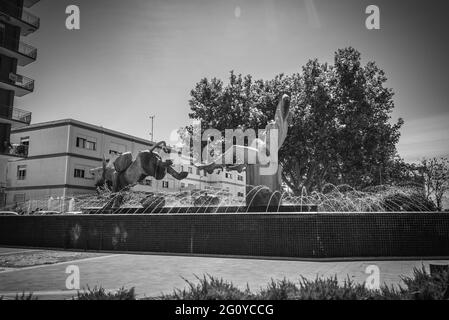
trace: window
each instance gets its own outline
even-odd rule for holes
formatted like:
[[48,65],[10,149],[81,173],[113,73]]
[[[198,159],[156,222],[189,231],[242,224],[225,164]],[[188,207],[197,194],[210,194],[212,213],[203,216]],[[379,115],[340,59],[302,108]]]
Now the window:
[[96,143],[91,141],[86,141],[85,146],[85,148],[89,150],[94,150],[95,152],[96,148]]
[[76,147],[81,148],[82,148],[95,151],[96,149],[96,142],[92,141],[89,140],[85,138],[77,137],[76,143]]
[[84,178],[85,176],[85,170],[81,169],[75,169],[74,172],[74,177],[77,178]]
[[17,180],[24,180],[26,179],[27,167],[26,165],[19,165],[17,168]]
[[28,137],[21,137],[20,140],[20,144],[23,145],[29,146],[29,142],[30,138]]
[[203,174],[206,178],[207,174],[206,170],[203,170]]
[[163,181],[162,184],[162,188],[169,188],[169,182],[167,181]]
[[243,192],[238,192],[238,197],[244,197],[244,196]]
[[146,179],[144,180],[144,184],[148,186],[152,186],[152,180]]
[[196,174],[199,175],[200,175],[200,171],[197,167],[196,169]]
[[188,173],[192,174],[193,172],[193,170],[190,166],[188,169]]
[[232,174],[228,173],[226,173],[225,176],[227,178],[232,179]]
[[84,146],[86,139],[78,137],[77,138],[76,143],[76,147],[83,148],[84,148]]
[[243,176],[239,175],[238,176],[238,181],[243,181]]

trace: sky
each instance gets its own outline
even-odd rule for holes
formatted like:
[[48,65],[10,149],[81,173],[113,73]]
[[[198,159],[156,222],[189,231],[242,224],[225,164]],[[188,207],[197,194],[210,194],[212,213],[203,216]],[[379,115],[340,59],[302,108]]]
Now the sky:
[[[151,128],[149,116],[155,115],[154,140],[168,140],[174,130],[190,123],[188,102],[190,91],[202,77],[227,79],[231,69],[237,73],[250,74],[256,79],[270,79],[280,73],[291,74],[299,71],[309,59],[317,58],[321,61],[332,63],[336,49],[352,46],[361,52],[363,63],[374,60],[386,73],[389,87],[393,88],[395,105],[392,122],[401,116],[405,121],[398,147],[400,155],[408,161],[415,161],[425,157],[449,155],[449,114],[448,97],[449,89],[447,57],[449,44],[447,40],[449,4],[447,0],[422,1],[410,0],[174,0],[42,0],[29,10],[41,18],[41,28],[35,33],[21,40],[38,48],[38,60],[18,72],[36,80],[35,93],[16,99],[16,106],[33,112],[33,123],[68,118],[72,118],[148,139]],[[73,4],[78,5],[81,12],[81,30],[69,30],[65,27],[66,7]],[[380,8],[380,30],[366,30],[366,6],[374,4]]]

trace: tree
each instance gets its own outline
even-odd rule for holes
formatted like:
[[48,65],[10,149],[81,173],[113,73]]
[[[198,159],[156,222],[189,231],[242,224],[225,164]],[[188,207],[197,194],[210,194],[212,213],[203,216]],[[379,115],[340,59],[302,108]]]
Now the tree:
[[269,81],[259,80],[254,81],[250,75],[243,77],[232,72],[227,86],[219,79],[202,79],[191,92],[190,106],[191,110],[190,117],[201,121],[203,131],[208,128],[214,128],[222,132],[226,129],[246,128],[259,129],[264,128],[269,120],[273,119],[276,106],[282,94],[287,93],[291,98],[291,122],[287,138],[279,154],[279,159],[283,169],[283,181],[294,193],[300,193],[303,187],[309,190],[321,190],[326,183],[347,184],[360,188],[381,183],[387,169],[396,153],[395,146],[399,139],[399,130],[403,123],[401,118],[395,124],[390,124],[391,112],[394,107],[392,90],[384,86],[386,79],[385,74],[373,61],[362,67],[360,53],[351,47],[336,51],[334,65],[320,63],[317,59],[309,61],[298,74],[287,75],[281,74]]
[[434,158],[429,160],[425,158],[421,163],[421,169],[424,179],[426,195],[428,199],[434,200],[438,210],[442,210],[442,204],[444,196],[449,190],[449,160],[446,158]]
[[421,164],[407,163],[401,158],[397,155],[387,165],[383,175],[383,180],[384,184],[393,186],[406,187],[411,187],[417,189],[417,191],[424,192],[425,191],[424,178],[422,173]]

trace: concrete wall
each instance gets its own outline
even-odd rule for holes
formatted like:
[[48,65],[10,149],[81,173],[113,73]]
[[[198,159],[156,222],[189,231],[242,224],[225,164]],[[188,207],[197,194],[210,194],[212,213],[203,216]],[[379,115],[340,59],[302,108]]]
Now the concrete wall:
[[[111,150],[119,152],[131,152],[134,156],[140,151],[149,149],[149,146],[138,142],[134,142],[127,139],[112,136],[106,133],[102,133],[74,126],[71,126],[69,148],[69,152],[91,157],[99,158],[103,158],[103,154],[106,158],[110,157],[110,152]],[[98,148],[94,151],[77,147],[76,144],[77,137],[88,138],[88,139],[96,142]]]
[[52,216],[34,216],[0,217],[0,245],[62,248],[85,250],[110,250],[189,254],[260,256],[291,258],[391,257],[449,257],[449,214],[441,213],[349,213],[347,214],[200,214],[118,215]]
[[31,157],[56,154],[63,153],[67,152],[67,142],[69,134],[68,126],[62,126],[58,127],[48,128],[41,130],[35,130],[16,133],[13,132],[11,135],[11,142],[14,144],[18,144],[21,142],[21,138],[29,137],[29,145],[28,156]]

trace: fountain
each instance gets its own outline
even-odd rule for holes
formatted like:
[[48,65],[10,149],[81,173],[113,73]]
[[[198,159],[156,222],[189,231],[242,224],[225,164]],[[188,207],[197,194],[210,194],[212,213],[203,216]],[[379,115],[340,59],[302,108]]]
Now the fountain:
[[[85,213],[127,213],[131,214],[154,213],[237,213],[260,212],[265,213],[292,212],[357,212],[402,211],[428,211],[432,209],[418,196],[412,192],[391,188],[385,191],[363,192],[357,191],[347,186],[325,185],[326,192],[308,192],[303,188],[300,195],[294,195],[281,190],[281,169],[277,162],[265,164],[246,162],[242,164],[222,164],[216,160],[205,164],[201,163],[194,165],[199,169],[211,173],[217,170],[246,171],[247,182],[245,203],[237,203],[217,190],[206,194],[204,189],[189,193],[145,193],[133,191],[131,187],[149,175],[159,180],[163,179],[167,173],[180,180],[184,179],[189,175],[185,172],[176,172],[172,167],[173,161],[169,160],[163,161],[158,153],[154,152],[158,148],[170,153],[164,142],[160,142],[150,150],[140,152],[133,161],[131,153],[125,153],[112,162],[103,161],[103,167],[91,170],[100,184],[107,183],[113,187],[111,191],[106,190],[96,196],[87,196],[82,199],[77,199],[77,208]],[[277,107],[274,120],[267,125],[264,138],[259,136],[259,140],[266,144],[269,143],[270,130],[277,129],[277,151],[281,148],[287,135],[290,98],[285,94],[280,100]],[[268,166],[277,166],[277,172],[260,174]],[[259,153],[267,153],[267,147],[255,149]],[[226,151],[221,157],[225,157],[227,152],[236,152],[234,148]],[[254,148],[238,146],[246,151]]]
[[[257,142],[257,147],[234,146],[225,152],[224,156],[229,152],[235,152],[236,148],[242,149],[246,156],[245,162],[240,164],[221,164],[216,160],[206,163],[193,164],[199,169],[211,173],[217,170],[237,171],[241,172],[245,169],[247,180],[245,204],[236,204],[225,197],[218,196],[219,191],[214,194],[206,194],[202,191],[189,195],[193,198],[189,201],[187,196],[164,194],[148,194],[140,196],[131,190],[132,186],[142,181],[148,176],[154,177],[157,181],[163,179],[167,173],[179,180],[184,179],[189,175],[185,172],[178,172],[173,169],[173,160],[163,160],[155,150],[160,149],[169,154],[170,150],[163,141],[158,143],[149,150],[139,152],[134,160],[131,153],[124,153],[108,164],[104,158],[102,167],[91,170],[97,185],[111,185],[111,192],[108,196],[107,200],[101,207],[93,208],[87,208],[83,211],[89,213],[165,213],[170,212],[183,213],[258,212],[308,212],[317,210],[316,206],[304,203],[299,204],[291,201],[286,205],[282,203],[287,194],[281,190],[281,170],[276,157],[269,157],[270,150],[266,147],[271,143],[277,147],[276,152],[281,148],[287,135],[290,100],[289,95],[282,95],[277,107],[274,120],[270,122],[259,136]],[[250,151],[270,159],[268,163],[250,163],[247,156]],[[140,198],[130,204],[126,204],[133,195]],[[277,169],[272,172],[266,172],[269,167]],[[278,141],[270,141],[274,137]],[[179,201],[171,201],[175,197]],[[271,135],[272,131],[276,134]]]

